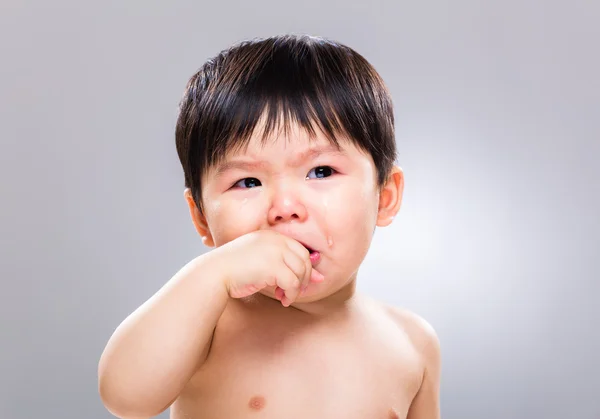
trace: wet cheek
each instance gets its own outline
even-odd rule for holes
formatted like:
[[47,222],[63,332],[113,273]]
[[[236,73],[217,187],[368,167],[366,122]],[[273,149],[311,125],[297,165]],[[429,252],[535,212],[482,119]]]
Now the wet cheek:
[[354,267],[354,263],[363,259],[367,252],[372,239],[376,223],[377,211],[377,198],[375,194],[365,190],[353,194],[349,194],[343,198],[330,199],[329,209],[327,214],[327,224],[337,246],[336,253],[336,258],[341,258],[342,265],[350,267]]
[[343,206],[338,206],[330,211],[328,222],[329,231],[337,245],[336,255],[343,258],[344,260],[348,259],[348,264],[352,261],[361,259],[367,251],[372,238],[375,224],[375,216],[370,206],[362,205],[347,205]]

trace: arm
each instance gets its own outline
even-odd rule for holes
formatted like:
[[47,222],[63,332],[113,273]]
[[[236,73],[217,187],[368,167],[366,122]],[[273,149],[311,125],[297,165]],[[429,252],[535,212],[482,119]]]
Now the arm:
[[440,419],[440,412],[439,393],[440,381],[441,359],[439,339],[431,326],[423,321],[421,321],[422,326],[420,334],[423,342],[422,351],[424,363],[424,370],[422,382],[417,394],[413,400],[409,409],[407,419]]
[[210,262],[211,253],[207,253],[191,261],[185,266],[153,296],[124,320],[113,333],[100,359],[98,370],[98,383],[100,396],[107,409],[116,416],[123,418],[147,418],[155,416],[168,408],[178,396],[188,381],[206,359],[216,324],[226,306],[229,296],[224,282],[215,264]]

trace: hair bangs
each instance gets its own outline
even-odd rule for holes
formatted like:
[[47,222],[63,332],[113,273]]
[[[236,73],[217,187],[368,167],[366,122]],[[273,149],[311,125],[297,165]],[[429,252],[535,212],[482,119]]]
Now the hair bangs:
[[[205,140],[206,149],[202,154],[204,158],[203,167],[208,168],[218,163],[230,153],[236,153],[245,148],[253,136],[258,136],[264,146],[270,138],[274,139],[289,138],[293,124],[305,131],[313,141],[317,136],[317,130],[323,133],[332,144],[339,147],[339,138],[345,138],[358,144],[362,144],[365,122],[355,120],[356,108],[360,99],[356,97],[359,93],[347,82],[332,75],[327,79],[314,61],[307,59],[294,63],[294,55],[286,51],[289,56],[281,58],[276,55],[256,73],[246,70],[251,76],[244,80],[243,84],[232,86],[221,86],[222,91],[216,92],[206,101],[212,105],[206,109],[203,118],[206,122],[203,132],[199,133]],[[326,86],[338,86],[336,90],[327,89]]]
[[319,130],[333,144],[339,148],[341,139],[349,141],[372,156],[378,171],[378,182],[383,183],[395,158],[393,107],[389,94],[381,78],[365,58],[350,48],[335,42],[316,37],[288,35],[240,42],[207,61],[190,80],[180,104],[180,112],[176,127],[177,150],[184,169],[186,186],[191,187],[197,203],[200,203],[200,180],[209,168],[225,159],[227,155],[245,149],[253,137],[258,135],[262,144],[266,144],[269,139],[289,138],[292,126],[302,128],[313,141]]

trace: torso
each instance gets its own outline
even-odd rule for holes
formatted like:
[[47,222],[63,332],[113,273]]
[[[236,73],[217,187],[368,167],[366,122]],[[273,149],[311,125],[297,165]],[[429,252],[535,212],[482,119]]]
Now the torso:
[[217,326],[208,358],[171,407],[171,419],[240,419],[321,418],[326,419],[405,418],[411,402],[419,388],[423,372],[422,361],[409,335],[385,308],[367,300],[361,300],[349,311],[319,320],[291,308],[283,308],[275,302],[267,307],[255,300],[240,301],[236,299],[229,304]]

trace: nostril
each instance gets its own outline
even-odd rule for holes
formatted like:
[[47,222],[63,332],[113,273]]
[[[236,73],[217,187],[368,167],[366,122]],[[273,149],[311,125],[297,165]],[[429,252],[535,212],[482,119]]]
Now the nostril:
[[287,216],[278,215],[275,217],[275,221],[280,221],[288,219],[298,219],[300,218],[298,214],[294,213]]

